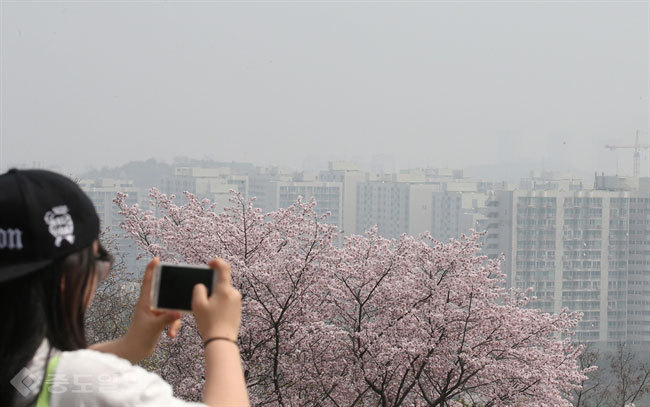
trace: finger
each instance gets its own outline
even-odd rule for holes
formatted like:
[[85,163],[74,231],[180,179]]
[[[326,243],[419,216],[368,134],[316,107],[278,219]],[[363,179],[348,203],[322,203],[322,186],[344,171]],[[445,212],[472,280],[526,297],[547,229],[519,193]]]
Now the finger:
[[172,324],[176,321],[179,320],[182,316],[183,315],[179,312],[173,311],[165,311],[156,315],[156,322],[160,324],[162,326],[166,326]]
[[158,258],[154,257],[148,264],[145,270],[143,281],[141,286],[141,290],[140,297],[142,298],[149,295],[151,291],[151,287],[152,283],[154,269],[160,262]]
[[217,281],[217,285],[225,284],[226,285],[231,285],[231,269],[228,263],[224,260],[220,258],[215,258],[209,262],[209,266],[213,269],[217,271],[218,280]]
[[159,317],[164,324],[166,325],[178,320],[182,317],[182,313],[175,311],[166,311]]
[[168,337],[173,339],[177,336],[181,326],[182,320],[179,318],[175,320],[169,325],[168,333]]
[[207,305],[208,301],[207,292],[207,287],[203,284],[200,283],[195,285],[193,289],[192,300],[192,309],[195,313],[196,310],[204,309]]

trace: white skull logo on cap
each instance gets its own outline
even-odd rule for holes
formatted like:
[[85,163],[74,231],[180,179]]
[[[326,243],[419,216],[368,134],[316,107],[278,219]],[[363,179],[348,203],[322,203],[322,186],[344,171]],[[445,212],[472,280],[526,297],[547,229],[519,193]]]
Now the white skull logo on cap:
[[44,220],[48,225],[50,234],[56,238],[54,245],[59,248],[64,239],[67,240],[70,244],[74,244],[74,224],[72,218],[68,212],[68,207],[64,205],[54,207],[44,215]]

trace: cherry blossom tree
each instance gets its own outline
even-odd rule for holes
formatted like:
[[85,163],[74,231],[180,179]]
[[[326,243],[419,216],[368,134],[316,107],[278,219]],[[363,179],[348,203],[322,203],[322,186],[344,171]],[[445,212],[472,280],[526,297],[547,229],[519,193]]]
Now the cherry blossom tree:
[[323,382],[323,389],[335,389],[327,394],[334,405],[354,405],[356,400],[383,406],[415,405],[442,406],[458,404],[461,398],[472,405],[490,406],[509,405],[569,405],[567,395],[584,376],[574,361],[581,350],[572,346],[568,339],[558,339],[557,334],[566,333],[575,326],[580,316],[564,312],[551,316],[525,307],[529,300],[524,294],[504,290],[498,260],[490,261],[479,255],[478,233],[444,245],[427,234],[419,239],[403,236],[397,241],[382,239],[373,229],[365,237],[355,236],[347,239],[334,268],[327,318],[345,334],[329,336],[334,339],[328,345],[339,354],[329,369],[337,374],[322,374],[315,364],[311,372]]
[[127,269],[123,256],[120,254],[115,233],[108,227],[100,233],[99,239],[104,247],[113,255],[114,259],[111,269],[105,280],[99,283],[90,306],[86,312],[85,322],[86,333],[89,343],[96,343],[120,337],[125,334],[128,329],[133,309],[137,301],[137,296],[139,292],[139,279]]
[[[346,237],[341,247],[336,245],[340,233],[316,212],[316,202],[298,199],[291,207],[265,214],[238,194],[232,194],[232,206],[219,213],[215,205],[186,193],[187,203],[176,205],[173,198],[153,189],[150,194],[153,211],[125,205],[125,194],[119,194],[115,200],[125,218],[122,229],[137,242],[142,252],[171,262],[204,263],[216,255],[231,263],[234,283],[242,293],[243,307],[242,329],[239,341],[252,403],[256,405],[321,406],[571,406],[571,394],[587,377],[576,361],[581,349],[570,344],[571,333],[581,315],[565,311],[551,316],[529,308],[528,292],[505,291],[499,259],[491,260],[479,255],[479,233],[442,243],[427,235],[390,240],[380,237],[374,228],[362,236]],[[191,319],[187,318],[178,339],[163,341],[148,365],[173,384],[178,395],[188,399],[199,399],[203,373],[200,340]]]
[[[119,195],[116,200],[126,218],[123,227],[138,243],[143,250],[166,261],[205,264],[212,257],[219,256],[228,261],[233,269],[233,283],[242,292],[243,318],[240,339],[241,353],[245,363],[245,373],[253,401],[258,404],[292,405],[304,395],[311,393],[296,376],[297,369],[294,356],[304,338],[310,334],[310,321],[320,321],[318,307],[313,306],[326,300],[327,274],[324,270],[335,250],[332,240],[337,236],[335,227],[323,222],[324,217],[316,214],[314,201],[304,203],[300,200],[288,208],[265,214],[238,195],[233,196],[233,206],[222,213],[216,213],[214,206],[206,201],[200,202],[188,193],[188,203],[180,207],[173,203],[173,197],[151,190],[152,202],[163,214],[156,218],[151,211],[143,211],[136,206],[127,208],[124,203],[125,195]],[[176,390],[178,394],[191,399],[198,398],[203,370],[199,337],[191,319],[187,319],[177,341],[164,340],[159,351],[154,356],[154,365],[160,366],[159,373],[167,380],[177,385]]]

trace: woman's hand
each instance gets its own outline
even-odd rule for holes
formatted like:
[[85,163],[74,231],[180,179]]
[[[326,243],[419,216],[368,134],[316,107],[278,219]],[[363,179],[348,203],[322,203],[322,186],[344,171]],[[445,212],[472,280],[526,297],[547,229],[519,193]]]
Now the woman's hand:
[[231,285],[231,268],[223,259],[212,259],[208,265],[217,272],[218,279],[211,296],[207,297],[207,288],[202,284],[195,285],[192,300],[192,308],[201,337],[205,340],[214,337],[224,337],[236,341],[238,336],[241,320],[241,294]]
[[155,258],[147,264],[141,288],[140,297],[135,307],[130,327],[124,338],[126,345],[132,348],[138,355],[140,360],[144,359],[152,354],[164,328],[169,325],[168,336],[172,338],[176,337],[180,328],[181,319],[181,313],[173,311],[155,311],[151,309],[151,288],[153,276],[153,271],[159,262],[159,258]]

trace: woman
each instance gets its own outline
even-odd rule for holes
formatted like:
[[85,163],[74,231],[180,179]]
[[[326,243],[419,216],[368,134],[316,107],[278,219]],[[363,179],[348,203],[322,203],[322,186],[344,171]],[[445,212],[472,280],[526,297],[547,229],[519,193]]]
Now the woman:
[[[175,312],[155,312],[150,309],[150,291],[153,270],[159,260],[153,259],[146,268],[139,300],[136,306],[130,328],[124,337],[114,341],[87,346],[84,331],[84,314],[91,301],[98,283],[110,269],[111,256],[98,243],[99,220],[91,201],[74,182],[56,173],[40,170],[12,170],[0,176],[0,306],[4,314],[3,332],[0,338],[0,406],[157,406],[204,405],[185,402],[173,397],[171,387],[159,377],[131,364],[150,356],[164,328],[169,325],[169,336],[175,336],[180,322],[180,314]],[[205,285],[194,286],[192,310],[205,345],[206,379],[202,402],[211,406],[241,406],[249,404],[237,343],[241,312],[241,296],[231,285],[229,265],[222,260],[214,258],[209,265],[218,272],[218,283],[209,298]]]

